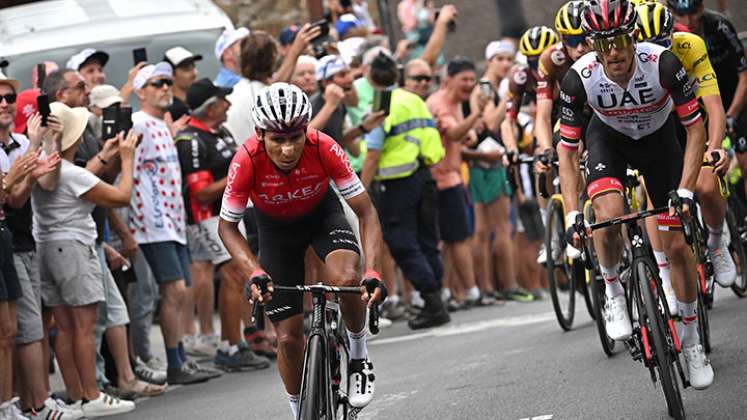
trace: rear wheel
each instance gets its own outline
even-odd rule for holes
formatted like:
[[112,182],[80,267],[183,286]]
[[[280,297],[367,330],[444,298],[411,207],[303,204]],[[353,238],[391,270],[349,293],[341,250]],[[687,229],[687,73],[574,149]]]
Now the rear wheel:
[[747,253],[742,236],[745,231],[744,227],[737,223],[737,219],[731,208],[727,207],[726,219],[730,237],[729,249],[733,259],[737,267],[737,278],[731,288],[736,295],[742,298],[747,296]]
[[[547,255],[546,269],[548,273],[548,279],[551,297],[557,320],[563,330],[567,331],[571,329],[575,312],[575,290],[578,277],[574,277],[574,263],[566,257],[565,252],[566,245],[564,221],[565,217],[561,200],[552,197],[548,205],[545,244]],[[557,260],[553,256],[558,256]],[[580,268],[580,264],[575,265]]]
[[655,270],[653,264],[645,260],[638,260],[635,267],[638,283],[645,302],[645,315],[640,314],[648,328],[648,333],[652,356],[655,362],[658,374],[666,399],[669,415],[678,420],[685,418],[685,414],[680,391],[675,364],[676,354],[667,322],[668,316],[662,305],[659,304],[660,297],[652,292],[652,285],[658,290],[661,286],[661,282],[658,278],[658,270]]

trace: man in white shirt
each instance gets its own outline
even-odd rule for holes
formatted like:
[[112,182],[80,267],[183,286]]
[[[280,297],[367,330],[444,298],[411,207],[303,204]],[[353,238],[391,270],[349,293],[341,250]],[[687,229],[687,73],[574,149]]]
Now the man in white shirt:
[[172,102],[172,68],[167,62],[161,62],[154,65],[148,65],[139,70],[132,84],[143,108],[132,116],[133,130],[143,137],[135,153],[134,191],[131,201],[128,225],[145,256],[159,285],[161,297],[160,320],[166,348],[168,366],[167,375],[169,384],[186,384],[206,381],[210,378],[206,373],[190,367],[183,350],[182,333],[179,319],[187,287],[191,285],[188,250],[186,244],[186,216],[182,198],[182,181],[178,154],[169,128],[164,120],[164,116]]

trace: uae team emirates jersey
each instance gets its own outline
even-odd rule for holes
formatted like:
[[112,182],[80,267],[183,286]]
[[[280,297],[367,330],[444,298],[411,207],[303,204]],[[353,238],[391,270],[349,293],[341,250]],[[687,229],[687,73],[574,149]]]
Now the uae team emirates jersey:
[[308,130],[302,155],[296,167],[287,173],[280,170],[270,159],[262,142],[255,136],[251,138],[239,148],[230,165],[220,214],[223,219],[232,222],[237,222],[241,220],[248,202],[251,199],[256,209],[267,216],[280,221],[290,221],[298,219],[308,214],[316,208],[328,191],[330,181],[334,182],[342,197],[348,200],[362,193],[366,190],[353,170],[343,149],[330,137],[316,130]]

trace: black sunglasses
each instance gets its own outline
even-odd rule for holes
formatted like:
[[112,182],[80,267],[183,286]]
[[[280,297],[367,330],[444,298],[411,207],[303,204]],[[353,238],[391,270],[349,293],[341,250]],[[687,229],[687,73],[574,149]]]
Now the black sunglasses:
[[12,94],[0,95],[0,103],[4,100],[9,104],[14,104],[16,101],[17,95],[14,93],[10,93]]
[[149,84],[147,85],[157,88],[161,88],[165,85],[170,87],[174,84],[172,79],[162,78],[164,79],[159,79],[155,81],[147,83]]
[[424,82],[429,82],[432,80],[432,76],[424,75],[413,75],[408,77],[411,79],[417,82],[421,82],[426,81]]

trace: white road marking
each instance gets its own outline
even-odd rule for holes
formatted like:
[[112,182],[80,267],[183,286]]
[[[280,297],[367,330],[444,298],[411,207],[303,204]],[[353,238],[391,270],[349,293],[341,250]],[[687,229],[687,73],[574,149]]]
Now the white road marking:
[[551,420],[553,419],[553,415],[551,414],[546,414],[548,415],[535,416],[535,417],[519,419],[522,420]]
[[493,328],[521,326],[551,321],[556,319],[554,312],[547,312],[545,313],[535,314],[495,319],[462,324],[457,324],[434,328],[423,332],[371,341],[368,345],[373,346],[411,341],[427,337],[441,337],[465,334],[482,331]]

